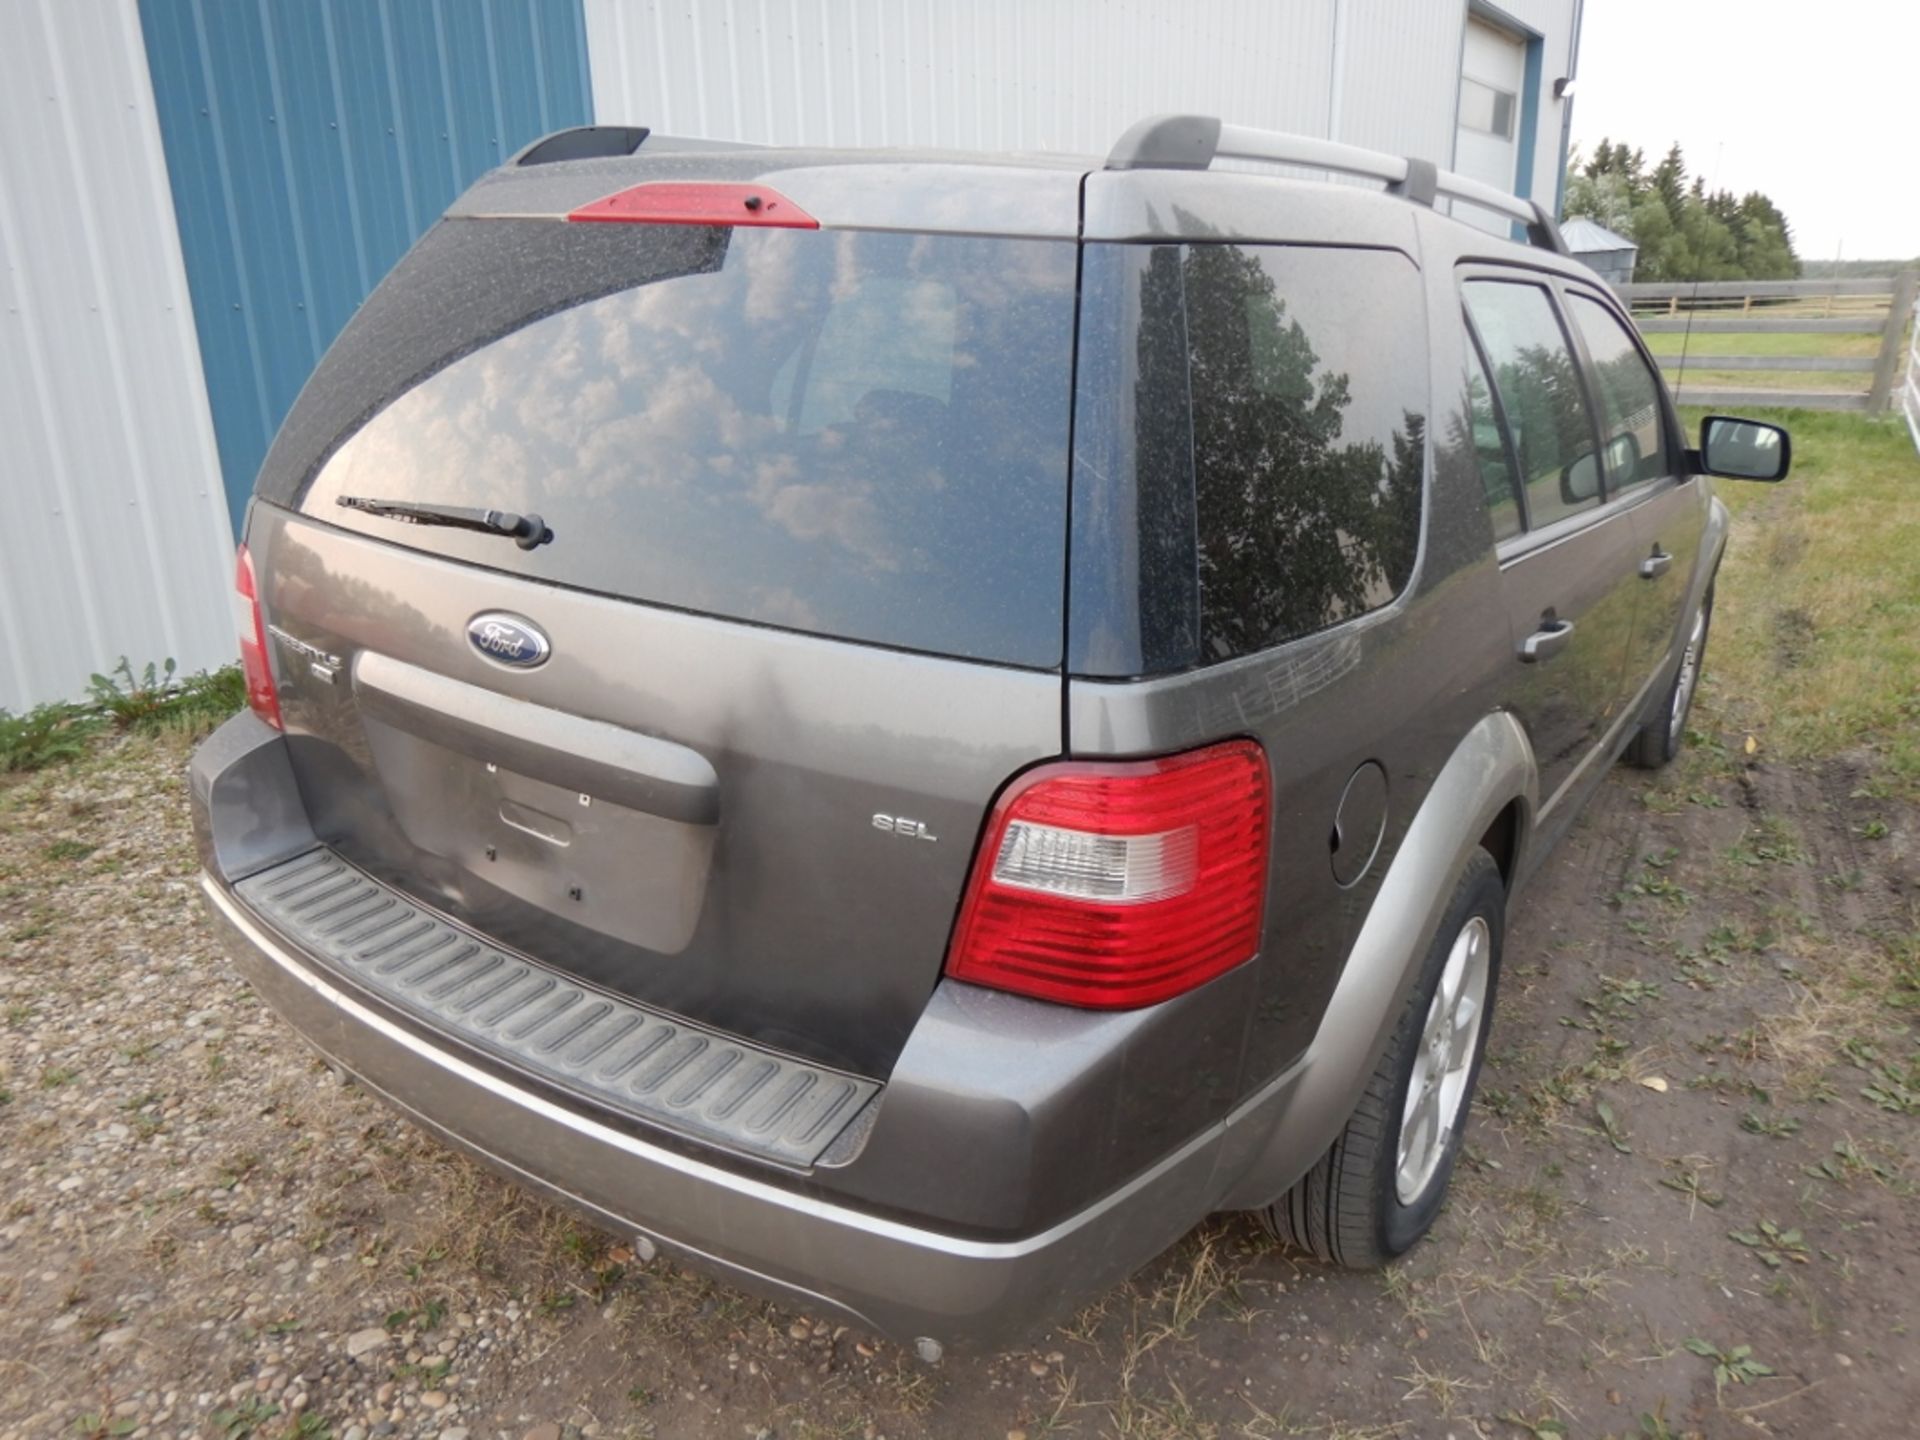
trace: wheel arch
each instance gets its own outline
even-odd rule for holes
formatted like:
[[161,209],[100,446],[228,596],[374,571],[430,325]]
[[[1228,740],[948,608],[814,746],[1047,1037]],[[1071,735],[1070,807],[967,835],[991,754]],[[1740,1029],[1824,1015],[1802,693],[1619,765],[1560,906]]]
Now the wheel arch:
[[1332,1143],[1351,1114],[1387,1042],[1460,874],[1488,836],[1506,839],[1511,849],[1502,871],[1510,890],[1538,799],[1537,765],[1527,734],[1510,712],[1489,713],[1468,732],[1439,771],[1392,859],[1306,1055],[1275,1084],[1271,1109],[1256,1097],[1230,1129],[1221,1157],[1222,1209],[1258,1208],[1285,1192]]

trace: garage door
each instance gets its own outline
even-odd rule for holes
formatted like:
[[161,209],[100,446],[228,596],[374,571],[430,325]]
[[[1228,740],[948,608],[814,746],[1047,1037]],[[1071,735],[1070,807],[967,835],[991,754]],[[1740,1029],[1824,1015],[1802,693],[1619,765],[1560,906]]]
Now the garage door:
[[[1463,53],[1455,163],[1458,172],[1511,193],[1515,188],[1517,143],[1525,65],[1525,48],[1523,40],[1477,20],[1468,20]],[[1461,207],[1460,217],[1497,233],[1507,233],[1507,222],[1473,207]]]

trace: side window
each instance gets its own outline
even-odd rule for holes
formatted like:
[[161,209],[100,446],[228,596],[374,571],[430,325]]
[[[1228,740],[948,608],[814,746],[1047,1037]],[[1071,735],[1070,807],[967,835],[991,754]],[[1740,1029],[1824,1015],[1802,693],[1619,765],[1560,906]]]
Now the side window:
[[1531,526],[1539,528],[1598,504],[1601,488],[1594,429],[1578,371],[1547,290],[1530,283],[1476,280],[1465,285],[1468,308],[1494,372],[1493,380],[1521,468]]
[[1617,491],[1670,474],[1659,395],[1660,383],[1618,318],[1600,302],[1574,292],[1568,306],[1591,358],[1605,420],[1604,449],[1609,489]]
[[1182,250],[1203,661],[1246,654],[1332,625],[1388,603],[1408,583],[1418,547],[1425,463],[1426,385],[1419,273],[1405,257],[1385,251],[1194,243]]
[[1468,407],[1474,452],[1477,458],[1496,543],[1521,532],[1524,527],[1519,502],[1519,489],[1511,468],[1493,400],[1492,385],[1479,354],[1469,338],[1468,345]]

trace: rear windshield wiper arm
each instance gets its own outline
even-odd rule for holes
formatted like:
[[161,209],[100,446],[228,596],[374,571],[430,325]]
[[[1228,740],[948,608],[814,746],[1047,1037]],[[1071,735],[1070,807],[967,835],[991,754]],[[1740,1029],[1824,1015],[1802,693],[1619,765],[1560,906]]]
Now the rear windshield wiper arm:
[[553,533],[537,514],[520,515],[491,509],[424,504],[342,495],[335,498],[339,506],[411,524],[460,528],[514,539],[521,549],[531,550],[553,539]]

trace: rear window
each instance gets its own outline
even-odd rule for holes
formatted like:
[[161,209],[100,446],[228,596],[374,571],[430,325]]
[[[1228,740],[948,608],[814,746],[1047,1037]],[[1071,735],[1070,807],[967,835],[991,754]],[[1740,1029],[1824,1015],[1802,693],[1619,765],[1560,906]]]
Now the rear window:
[[1160,673],[1242,656],[1317,631],[1387,603],[1409,583],[1419,546],[1427,411],[1424,313],[1418,271],[1407,257],[1392,251],[1268,245],[1199,244],[1184,246],[1088,245],[1084,264],[1082,334],[1074,475],[1069,664],[1076,674],[1120,676]]
[[[1039,668],[1060,664],[1075,255],[1070,242],[881,233],[470,221],[443,223],[361,311],[308,389],[263,472],[261,492],[327,521],[394,543],[538,579],[710,614],[935,653]],[[464,531],[401,525],[337,507],[340,495],[539,513],[556,538],[535,551]]]

